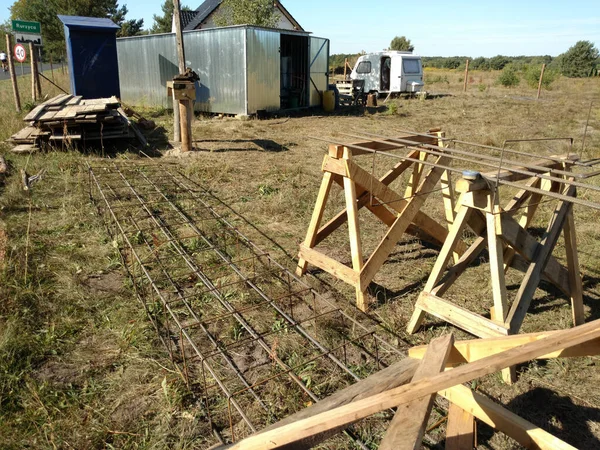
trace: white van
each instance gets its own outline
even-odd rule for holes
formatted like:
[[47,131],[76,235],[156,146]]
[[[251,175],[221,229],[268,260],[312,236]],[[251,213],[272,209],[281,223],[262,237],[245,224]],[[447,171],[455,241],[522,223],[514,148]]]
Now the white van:
[[364,55],[359,57],[350,76],[352,80],[364,80],[364,92],[369,93],[387,94],[390,93],[416,93],[421,91],[424,85],[423,80],[423,71],[421,57],[410,52],[394,51],[384,51]]

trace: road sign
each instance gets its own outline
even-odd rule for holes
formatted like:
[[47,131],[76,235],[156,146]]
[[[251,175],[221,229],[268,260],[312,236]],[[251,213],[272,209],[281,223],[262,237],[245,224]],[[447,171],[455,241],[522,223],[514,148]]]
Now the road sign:
[[20,44],[16,44],[14,48],[14,55],[17,61],[20,62],[24,62],[26,58],[26,51],[24,46]]
[[31,42],[34,46],[42,46],[42,39],[41,35],[16,32],[15,33],[15,39],[17,43],[23,44],[27,44]]
[[12,29],[16,39],[16,43],[26,44],[31,43],[36,46],[42,46],[41,28],[41,24],[39,22],[35,22],[16,20],[12,20]]
[[24,33],[28,34],[41,35],[41,25],[39,22],[35,22],[16,20],[12,20],[12,30],[16,33]]

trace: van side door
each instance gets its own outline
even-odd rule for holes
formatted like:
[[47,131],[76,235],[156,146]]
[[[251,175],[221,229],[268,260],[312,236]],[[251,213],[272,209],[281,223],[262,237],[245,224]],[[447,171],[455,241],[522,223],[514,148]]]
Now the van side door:
[[403,59],[401,55],[392,55],[391,68],[390,91],[393,92],[401,92],[403,83],[402,82],[402,61]]

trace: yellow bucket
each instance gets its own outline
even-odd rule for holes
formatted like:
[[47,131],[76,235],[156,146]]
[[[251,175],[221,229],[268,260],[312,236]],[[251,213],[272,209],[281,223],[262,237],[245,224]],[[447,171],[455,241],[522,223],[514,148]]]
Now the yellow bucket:
[[323,91],[323,95],[322,99],[323,105],[322,105],[325,112],[333,112],[335,109],[335,92],[332,90],[326,90],[328,91]]

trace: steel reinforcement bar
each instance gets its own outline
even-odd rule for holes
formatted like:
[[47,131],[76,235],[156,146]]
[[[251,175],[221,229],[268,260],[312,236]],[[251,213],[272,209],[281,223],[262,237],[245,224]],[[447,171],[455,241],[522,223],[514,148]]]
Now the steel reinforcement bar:
[[[89,168],[90,194],[105,222],[137,294],[182,378],[191,390],[201,396],[208,423],[214,436],[206,436],[206,444],[234,442],[401,358],[403,353],[375,332],[375,324],[356,312],[341,309],[259,247],[242,230],[250,231],[252,226],[224,203],[173,167],[162,165],[121,163]],[[379,418],[346,430],[346,438],[362,449],[370,434],[386,428]]]

